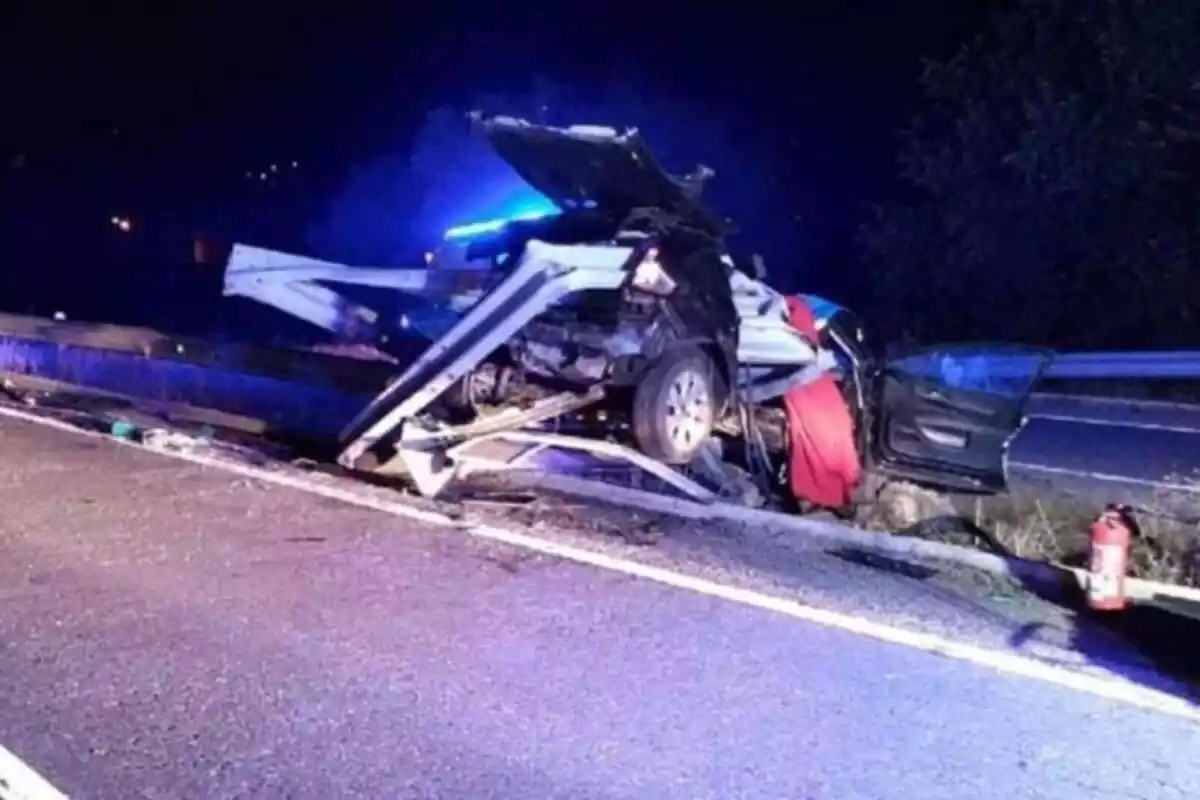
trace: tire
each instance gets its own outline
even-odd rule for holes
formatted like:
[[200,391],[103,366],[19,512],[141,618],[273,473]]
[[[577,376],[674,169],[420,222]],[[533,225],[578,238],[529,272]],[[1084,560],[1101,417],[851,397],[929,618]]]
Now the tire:
[[711,436],[719,409],[721,380],[712,359],[700,349],[688,347],[664,355],[646,374],[635,388],[632,411],[633,433],[639,448],[647,455],[665,464],[682,465],[693,461]]

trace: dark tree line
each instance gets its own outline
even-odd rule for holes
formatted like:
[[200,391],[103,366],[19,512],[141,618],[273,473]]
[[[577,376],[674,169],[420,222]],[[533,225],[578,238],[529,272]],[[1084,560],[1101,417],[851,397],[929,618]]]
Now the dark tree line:
[[1200,4],[1192,0],[1019,0],[949,61],[928,65],[923,78],[926,109],[902,140],[902,178],[907,195],[882,208],[862,232],[875,295],[871,310],[886,320],[891,334],[928,338],[1014,339],[1063,347],[1089,348],[1180,347],[1200,345],[1200,284],[1194,264],[1200,255]]
[[[1196,0],[1014,0],[951,60],[927,65],[922,81],[924,100],[919,117],[901,136],[899,189],[860,230],[867,297],[841,297],[881,330],[877,338],[1014,340],[1065,348],[1200,348],[1200,287],[1192,264],[1200,254],[1200,3]],[[470,106],[559,124],[582,121],[641,125],[669,168],[688,169],[698,160],[717,159],[716,204],[747,226],[745,241],[772,253],[771,273],[787,290],[807,288],[818,271],[838,266],[813,264],[801,241],[781,233],[792,228],[797,186],[771,186],[772,163],[780,154],[749,138],[735,115],[696,108],[695,104],[615,83],[588,91],[544,81],[529,89],[434,110],[413,139],[353,170],[308,238],[315,253],[360,264],[410,261],[437,232],[501,204],[520,182],[468,132],[463,113]]]

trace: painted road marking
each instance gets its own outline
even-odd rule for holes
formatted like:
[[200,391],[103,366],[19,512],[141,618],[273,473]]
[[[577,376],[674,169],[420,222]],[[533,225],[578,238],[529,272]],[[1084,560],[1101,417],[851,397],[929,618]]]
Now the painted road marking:
[[86,437],[91,437],[204,466],[431,525],[454,528],[476,538],[497,542],[569,561],[797,619],[989,668],[997,672],[1033,679],[1135,707],[1200,722],[1200,708],[1183,698],[1119,679],[1080,673],[1010,652],[984,648],[884,624],[851,615],[829,611],[788,599],[724,584],[492,526],[467,526],[439,513],[418,510],[404,504],[316,482],[301,476],[277,473],[257,467],[194,453],[153,450],[96,432],[79,429],[64,422],[7,407],[0,407],[0,415]]
[[1200,493],[1200,483],[1194,484],[1182,484],[1138,478],[1127,476],[1107,473],[1078,470],[1019,462],[1011,462],[1009,466],[1013,470],[1086,478],[1097,481],[1119,483],[1157,489],[1190,493]]
[[1084,395],[1036,392],[1030,396],[1032,404],[1045,403],[1061,403],[1113,407],[1136,410],[1145,408],[1169,410],[1186,414],[1200,414],[1200,404],[1185,402],[1135,398],[1107,397],[1095,395]]
[[1028,417],[1032,420],[1045,420],[1073,424],[1113,427],[1125,427],[1143,430],[1166,432],[1184,435],[1200,435],[1200,428],[1177,425],[1172,425],[1144,422],[1136,420],[1122,420],[1039,413],[1031,413]]
[[10,751],[0,745],[0,800],[67,800],[67,796],[59,791],[31,767]]

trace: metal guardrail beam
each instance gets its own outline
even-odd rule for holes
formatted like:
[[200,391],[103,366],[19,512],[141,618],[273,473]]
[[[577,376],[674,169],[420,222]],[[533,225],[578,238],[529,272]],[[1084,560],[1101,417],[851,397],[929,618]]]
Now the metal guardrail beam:
[[1045,377],[1064,379],[1141,379],[1145,380],[1166,379],[1200,379],[1200,351],[1150,351],[1146,352],[1072,353],[1058,354],[1051,363]]
[[1051,359],[1043,374],[1043,378],[1064,379],[1147,381],[1172,379],[1200,380],[1200,351],[1084,353],[1045,353],[1041,355],[1017,348],[1010,354],[1004,352],[1004,345],[998,345],[993,351],[986,345],[931,347],[894,362],[913,374],[939,376],[954,385],[972,385],[980,387],[1011,379],[1015,387],[1036,372],[1045,358]]

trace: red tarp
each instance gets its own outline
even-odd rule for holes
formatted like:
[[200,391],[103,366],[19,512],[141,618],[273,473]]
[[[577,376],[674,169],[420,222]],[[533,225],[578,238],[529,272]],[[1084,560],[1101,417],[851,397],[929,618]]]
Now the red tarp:
[[[789,446],[789,478],[790,490],[796,499],[823,508],[840,509],[850,504],[853,491],[861,479],[863,470],[856,445],[853,417],[834,376],[826,374],[811,383],[791,389],[783,398],[788,428]],[[787,297],[790,324],[815,346],[820,343],[814,316],[808,304],[801,297]]]

